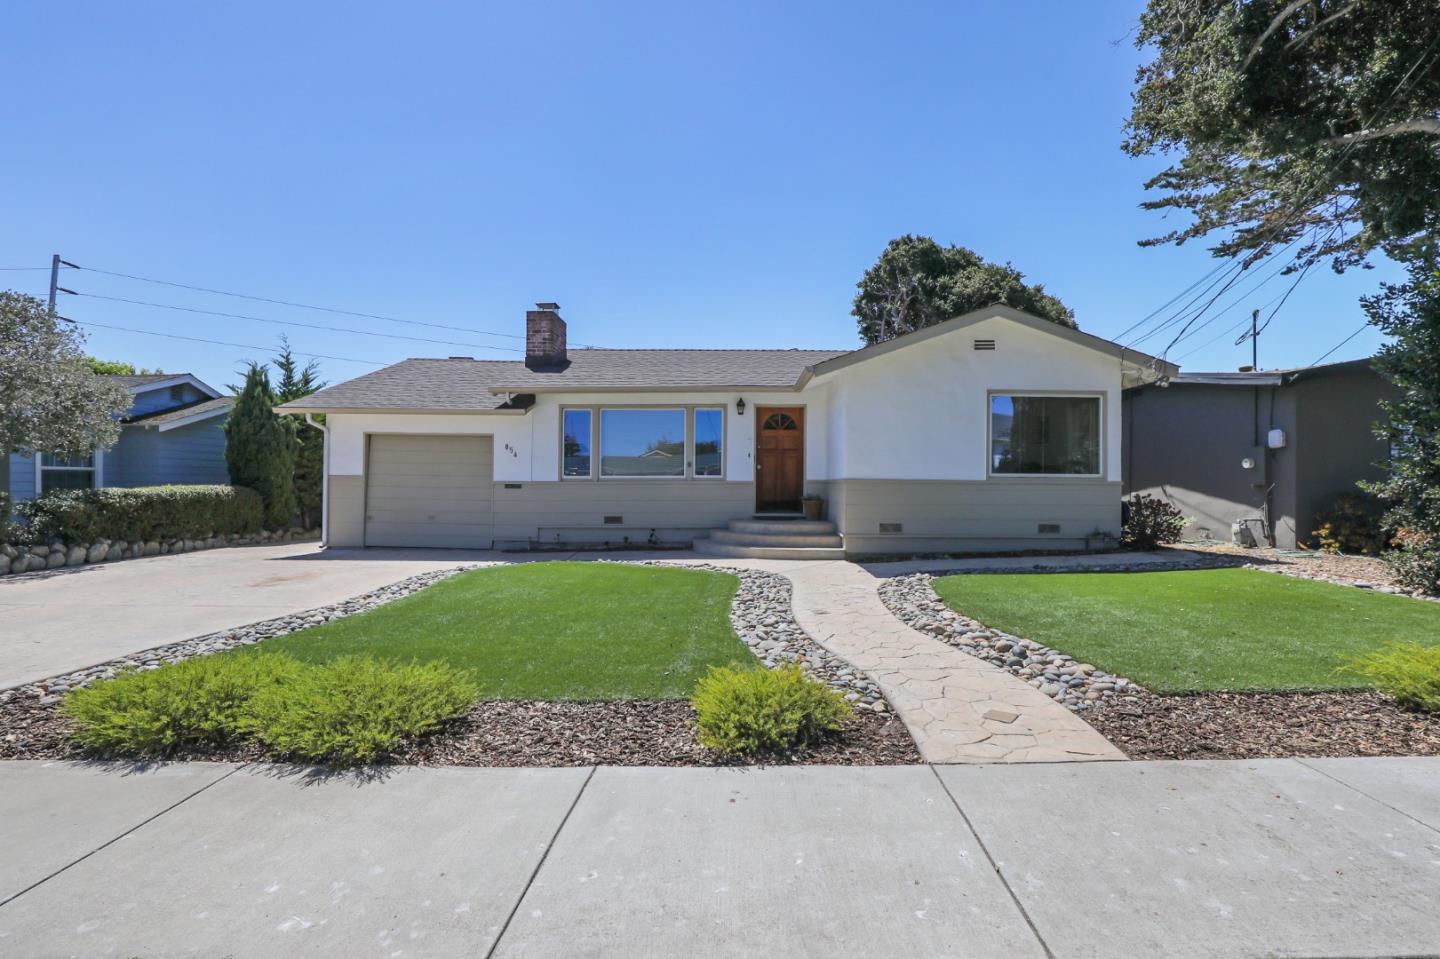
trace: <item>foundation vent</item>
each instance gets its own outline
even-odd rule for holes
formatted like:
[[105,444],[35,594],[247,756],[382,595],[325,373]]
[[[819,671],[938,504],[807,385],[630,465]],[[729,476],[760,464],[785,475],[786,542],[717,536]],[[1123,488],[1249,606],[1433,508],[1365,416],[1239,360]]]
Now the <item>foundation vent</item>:
[[895,522],[883,522],[879,524],[879,532],[883,534],[898,534],[903,532],[903,524]]
[[1038,526],[1038,533],[1043,534],[1058,534],[1062,531],[1059,523],[1040,523]]
[[623,516],[617,515],[605,515],[602,522],[606,525],[623,525]]
[[996,341],[993,339],[973,339],[973,348],[977,351],[994,351],[996,348]]

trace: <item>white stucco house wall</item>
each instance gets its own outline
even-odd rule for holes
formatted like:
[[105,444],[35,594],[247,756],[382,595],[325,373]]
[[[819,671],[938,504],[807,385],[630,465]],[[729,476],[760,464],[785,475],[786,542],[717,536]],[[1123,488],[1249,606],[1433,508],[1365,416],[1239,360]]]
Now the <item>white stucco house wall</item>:
[[526,360],[479,361],[468,358],[411,359],[285,405],[285,412],[326,414],[325,542],[331,546],[538,547],[595,544],[716,546],[732,521],[792,520],[806,495],[823,497],[826,526],[789,526],[801,546],[815,533],[846,555],[1076,548],[1119,533],[1121,505],[1121,390],[1177,372],[1173,365],[1007,307],[994,306],[860,350],[568,350],[565,324],[553,303],[528,312]]

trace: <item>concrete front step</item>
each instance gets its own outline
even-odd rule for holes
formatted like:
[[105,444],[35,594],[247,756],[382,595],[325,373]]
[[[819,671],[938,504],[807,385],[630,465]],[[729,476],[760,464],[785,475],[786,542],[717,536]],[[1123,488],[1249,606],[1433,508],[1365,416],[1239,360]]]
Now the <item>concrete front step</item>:
[[795,534],[832,535],[837,532],[836,526],[833,522],[814,520],[775,520],[731,519],[727,525],[729,530],[738,533],[763,534]]
[[837,547],[803,547],[747,546],[724,543],[702,538],[695,540],[693,546],[694,552],[704,555],[732,558],[816,560],[835,560],[844,559],[844,549]]
[[817,534],[800,532],[768,533],[741,532],[732,530],[713,530],[710,535],[711,541],[731,545],[743,546],[808,548],[812,547],[831,548],[843,547],[843,539],[837,534]]

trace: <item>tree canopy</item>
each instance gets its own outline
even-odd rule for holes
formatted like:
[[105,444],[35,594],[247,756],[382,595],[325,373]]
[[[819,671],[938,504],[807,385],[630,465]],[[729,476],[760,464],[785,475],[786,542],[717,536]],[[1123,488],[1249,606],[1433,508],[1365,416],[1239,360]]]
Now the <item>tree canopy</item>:
[[1146,187],[1161,194],[1142,205],[1155,210],[1184,210],[1193,216],[1188,224],[1145,242],[1174,244],[1222,232],[1212,249],[1217,256],[1256,258],[1293,243],[1291,269],[1328,259],[1337,270],[1361,263],[1377,247],[1399,252],[1440,229],[1440,5],[1433,0],[1149,0],[1136,37],[1137,46],[1155,56],[1139,70],[1123,148],[1132,155],[1179,154],[1178,161],[1151,179]]
[[56,317],[41,300],[10,291],[0,291],[0,454],[35,451],[65,457],[88,455],[95,447],[110,447],[120,436],[119,418],[130,409],[131,397],[123,387],[92,375],[83,347],[83,334],[73,325]]
[[988,306],[1004,304],[1071,328],[1076,326],[1073,312],[1041,285],[1024,283],[1024,275],[1009,264],[990,263],[969,249],[952,245],[942,246],[930,237],[907,235],[891,240],[875,264],[862,275],[852,307],[862,339],[870,345]]
[[90,356],[86,361],[91,371],[97,375],[140,375],[161,374],[165,371],[158,368],[154,369],[138,368],[130,363],[122,361],[106,360]]

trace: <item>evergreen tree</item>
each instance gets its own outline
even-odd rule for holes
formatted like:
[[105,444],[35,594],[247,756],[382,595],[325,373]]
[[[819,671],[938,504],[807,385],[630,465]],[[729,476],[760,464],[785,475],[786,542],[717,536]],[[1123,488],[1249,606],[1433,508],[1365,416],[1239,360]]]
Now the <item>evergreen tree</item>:
[[[299,443],[294,473],[294,488],[302,524],[307,528],[319,527],[323,502],[323,463],[324,433],[304,422],[303,417],[291,414],[284,418],[292,421]],[[282,404],[312,394],[327,384],[319,378],[318,362],[313,360],[302,366],[294,354],[286,337],[282,335],[280,349],[274,361],[279,377],[276,392],[278,402]],[[323,424],[324,419],[322,415],[316,418]]]
[[291,418],[275,414],[276,397],[271,388],[267,366],[252,362],[246,373],[244,385],[225,422],[227,466],[232,484],[253,488],[259,492],[265,504],[267,527],[276,528],[289,525],[296,511],[294,481],[298,444]]
[[1387,479],[1367,485],[1388,507],[1384,525],[1394,537],[1398,548],[1386,557],[1405,585],[1432,593],[1440,592],[1440,266],[1433,253],[1416,256],[1409,266],[1407,283],[1383,285],[1381,293],[1361,301],[1372,323],[1393,339],[1378,354],[1375,366],[1402,391],[1397,399],[1381,403],[1387,419],[1377,426],[1377,434],[1389,442],[1391,453]]

